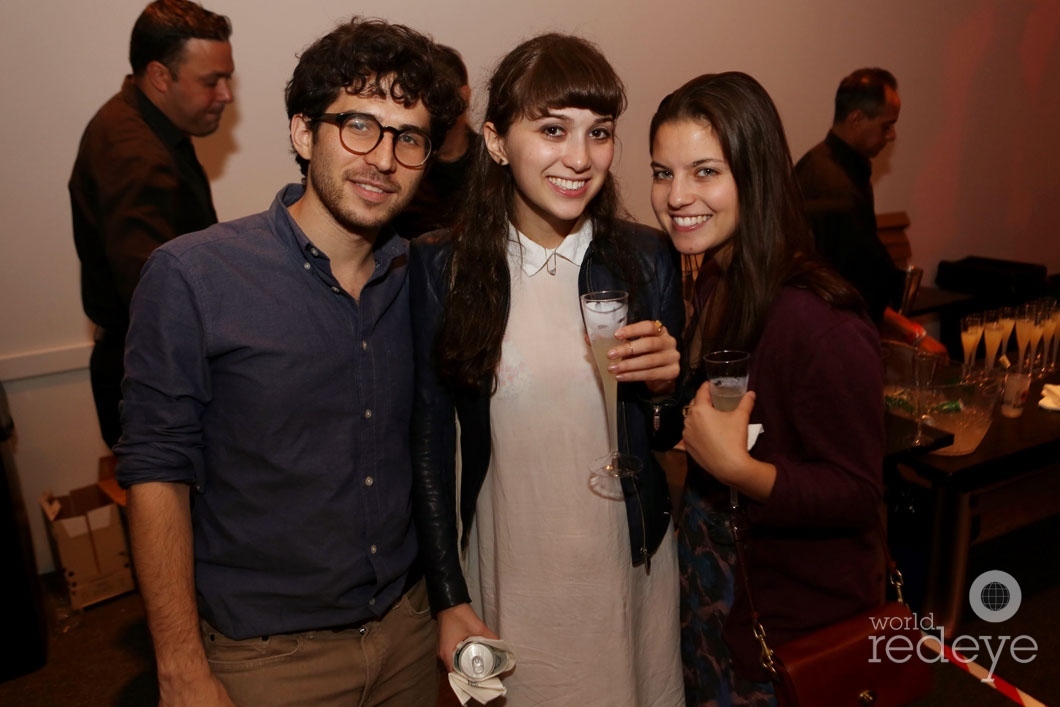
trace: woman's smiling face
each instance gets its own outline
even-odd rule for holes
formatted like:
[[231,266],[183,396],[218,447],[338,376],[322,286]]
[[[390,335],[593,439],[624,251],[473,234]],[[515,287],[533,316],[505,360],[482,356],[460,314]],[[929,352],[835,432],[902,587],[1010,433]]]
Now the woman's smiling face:
[[738,194],[735,181],[713,127],[706,121],[687,118],[664,123],[657,129],[652,146],[652,174],[651,203],[659,223],[668,234],[679,252],[683,254],[698,254],[718,248],[731,238],[738,224],[739,212]]
[[491,156],[500,163],[509,165],[515,185],[515,203],[511,206],[515,226],[528,237],[546,247],[553,247],[570,232],[604,184],[614,157],[614,119],[580,108],[549,109],[539,118],[523,117],[513,122],[505,135],[498,134],[491,122],[484,125],[484,134]]

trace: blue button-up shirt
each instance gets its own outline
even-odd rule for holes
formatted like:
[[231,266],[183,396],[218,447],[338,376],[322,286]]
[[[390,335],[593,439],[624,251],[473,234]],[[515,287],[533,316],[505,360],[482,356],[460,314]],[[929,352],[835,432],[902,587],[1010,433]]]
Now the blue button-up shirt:
[[280,192],[269,211],[178,238],[157,249],[145,267],[133,299],[127,347],[118,478],[124,486],[153,481],[191,484],[196,583],[202,616],[229,637],[239,638],[343,625],[380,616],[398,598],[417,550],[411,519],[409,429],[412,394],[411,336],[406,277],[407,241],[383,233],[375,250],[375,272],[355,301],[332,275],[329,258],[301,231],[286,208],[304,194],[301,185],[290,185]]

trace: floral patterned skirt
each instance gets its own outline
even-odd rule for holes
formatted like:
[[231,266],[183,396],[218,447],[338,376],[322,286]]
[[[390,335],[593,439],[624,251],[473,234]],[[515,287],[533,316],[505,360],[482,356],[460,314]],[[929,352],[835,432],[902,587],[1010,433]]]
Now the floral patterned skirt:
[[700,707],[726,707],[735,706],[774,707],[776,703],[772,684],[768,682],[753,682],[734,675],[729,650],[722,637],[722,629],[732,607],[735,589],[736,550],[726,511],[720,513],[692,482],[685,487],[683,509],[678,529],[678,552],[681,592],[681,653],[684,676],[686,705]]

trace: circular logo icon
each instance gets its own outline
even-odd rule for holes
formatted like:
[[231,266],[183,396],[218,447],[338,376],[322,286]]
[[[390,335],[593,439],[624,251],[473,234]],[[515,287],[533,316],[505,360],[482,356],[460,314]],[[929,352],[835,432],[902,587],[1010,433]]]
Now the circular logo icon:
[[1020,605],[1022,597],[1019,585],[1015,579],[1007,573],[999,570],[991,570],[981,574],[973,581],[969,590],[969,602],[973,611],[979,618],[992,623],[1000,623],[1014,616]]

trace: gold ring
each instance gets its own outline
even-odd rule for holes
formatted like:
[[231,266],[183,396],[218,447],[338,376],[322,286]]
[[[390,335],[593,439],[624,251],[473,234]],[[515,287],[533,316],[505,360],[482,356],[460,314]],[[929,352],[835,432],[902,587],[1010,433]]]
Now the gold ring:
[[634,350],[633,343],[631,342],[627,342],[628,352],[629,357],[634,355]]
[[656,330],[656,335],[661,336],[663,332],[663,323],[659,320],[655,320]]

